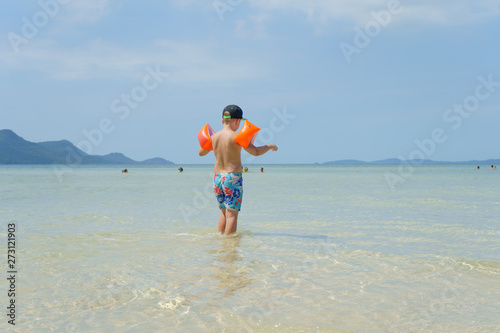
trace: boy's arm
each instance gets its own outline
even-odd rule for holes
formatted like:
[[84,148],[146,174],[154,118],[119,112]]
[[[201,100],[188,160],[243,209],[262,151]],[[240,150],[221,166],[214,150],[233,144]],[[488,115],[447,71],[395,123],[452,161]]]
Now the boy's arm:
[[250,143],[248,147],[244,149],[248,152],[248,153],[254,156],[260,156],[268,152],[269,150],[276,151],[278,150],[278,147],[273,143],[266,145],[257,147]]
[[200,148],[199,151],[199,156],[205,156],[211,151],[209,150]]

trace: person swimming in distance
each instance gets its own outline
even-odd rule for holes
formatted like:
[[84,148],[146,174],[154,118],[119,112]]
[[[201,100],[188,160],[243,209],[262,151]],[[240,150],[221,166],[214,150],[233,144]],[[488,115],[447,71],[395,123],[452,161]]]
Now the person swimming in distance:
[[261,173],[264,173],[264,168],[261,167],[260,170]]
[[183,168],[181,167],[179,167],[178,170],[181,174],[183,172]]

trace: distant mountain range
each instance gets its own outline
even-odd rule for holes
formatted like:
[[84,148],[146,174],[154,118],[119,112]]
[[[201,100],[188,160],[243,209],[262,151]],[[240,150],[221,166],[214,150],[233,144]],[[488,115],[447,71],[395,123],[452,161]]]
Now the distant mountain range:
[[175,164],[170,161],[160,158],[154,158],[139,162],[131,159],[120,153],[114,153],[102,156],[87,154],[66,140],[36,143],[30,142],[22,138],[11,130],[0,130],[0,164],[86,164],[131,165],[166,165]]
[[414,160],[404,161],[400,159],[392,158],[394,159],[387,159],[369,162],[362,161],[356,160],[342,160],[326,162],[322,164],[337,165],[399,165],[403,163],[409,163],[415,165],[500,165],[500,159],[478,160],[465,161],[457,162],[441,161],[425,160]]

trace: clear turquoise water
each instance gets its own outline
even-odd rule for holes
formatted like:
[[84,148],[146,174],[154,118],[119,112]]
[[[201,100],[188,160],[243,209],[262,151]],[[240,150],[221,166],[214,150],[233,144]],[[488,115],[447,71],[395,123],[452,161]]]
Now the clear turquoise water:
[[[217,235],[218,210],[210,188],[212,176],[211,166],[184,166],[185,173],[179,174],[176,167],[158,168],[129,168],[129,174],[122,174],[120,167],[72,167],[59,179],[51,167],[0,167],[0,212],[3,226],[0,232],[2,248],[6,249],[7,223],[15,222],[18,229],[18,314],[16,331],[21,332],[266,332],[492,332],[500,330],[498,311],[500,305],[500,172],[473,166],[420,166],[392,190],[386,179],[388,173],[398,174],[398,166],[265,166],[265,174],[258,173],[259,166],[249,166],[251,172],[244,175],[244,201],[236,236],[227,238]],[[0,287],[6,304],[7,281],[3,278]],[[0,330],[10,329],[4,314]]]

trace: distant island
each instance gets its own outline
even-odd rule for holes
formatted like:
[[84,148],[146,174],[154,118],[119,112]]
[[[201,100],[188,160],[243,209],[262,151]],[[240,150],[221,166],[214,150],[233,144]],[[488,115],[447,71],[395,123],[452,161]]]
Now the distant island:
[[343,160],[333,161],[322,163],[329,165],[399,165],[403,163],[409,163],[415,165],[500,165],[500,159],[479,160],[463,161],[458,162],[440,161],[434,161],[429,159],[423,160],[414,160],[404,161],[400,159],[392,158],[394,159],[388,159],[380,160],[369,162],[357,160]]
[[175,163],[161,158],[154,158],[139,162],[131,159],[120,153],[113,153],[103,156],[87,154],[66,140],[35,143],[26,140],[19,136],[11,130],[5,129],[0,131],[0,164],[52,164],[113,165],[171,165]]

